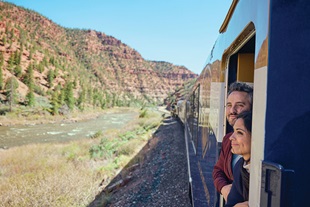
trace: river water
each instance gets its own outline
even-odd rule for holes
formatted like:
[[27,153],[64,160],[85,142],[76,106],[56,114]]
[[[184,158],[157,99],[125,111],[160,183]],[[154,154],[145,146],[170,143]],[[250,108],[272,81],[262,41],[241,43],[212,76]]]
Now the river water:
[[88,120],[79,122],[51,124],[29,125],[20,125],[8,127],[4,126],[0,126],[0,148],[6,148],[34,143],[40,143],[63,142],[90,137],[99,131],[103,132],[108,129],[117,129],[125,126],[128,122],[136,117],[138,113],[131,111],[121,111],[123,112],[109,113],[105,114],[95,119]]

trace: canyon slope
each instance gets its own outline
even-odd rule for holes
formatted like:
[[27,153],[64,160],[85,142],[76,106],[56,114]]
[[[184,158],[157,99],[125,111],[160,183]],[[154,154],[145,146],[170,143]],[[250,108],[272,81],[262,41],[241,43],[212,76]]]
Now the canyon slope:
[[8,81],[16,80],[17,103],[25,105],[29,104],[30,93],[34,95],[36,104],[51,103],[56,100],[62,106],[61,95],[65,101],[72,94],[73,103],[78,106],[85,105],[91,105],[101,107],[107,107],[117,105],[124,105],[128,106],[134,103],[143,103],[162,104],[165,99],[186,83],[194,79],[198,76],[183,66],[179,66],[163,61],[155,61],[145,60],[139,52],[117,39],[102,32],[85,29],[73,29],[60,26],[37,12],[0,1],[0,68],[1,72],[0,83],[0,104],[9,101],[10,88],[14,88]]

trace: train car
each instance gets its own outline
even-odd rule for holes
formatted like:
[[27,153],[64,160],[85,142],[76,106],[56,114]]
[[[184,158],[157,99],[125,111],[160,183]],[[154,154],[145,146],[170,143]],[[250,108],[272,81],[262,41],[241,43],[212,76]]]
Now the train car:
[[176,112],[177,116],[183,124],[185,122],[186,112],[184,107],[186,102],[185,100],[179,100],[176,105]]
[[172,117],[177,117],[177,104],[176,103],[172,103],[171,106],[170,113]]
[[233,0],[226,17],[219,31],[219,35],[203,69],[195,84],[190,97],[182,103],[185,112],[179,115],[184,123],[188,155],[189,177],[189,183],[193,206],[221,206],[221,200],[213,185],[212,175],[213,167],[218,158],[223,136],[231,130],[226,122],[225,109],[228,85],[236,81],[246,82],[253,85],[254,90],[253,99],[252,146],[251,157],[249,206],[270,206],[274,207],[283,206],[305,206],[308,202],[307,198],[309,182],[310,167],[308,160],[310,156],[308,131],[307,129],[310,125],[310,68],[310,21],[308,21],[310,14],[310,4],[308,0]]

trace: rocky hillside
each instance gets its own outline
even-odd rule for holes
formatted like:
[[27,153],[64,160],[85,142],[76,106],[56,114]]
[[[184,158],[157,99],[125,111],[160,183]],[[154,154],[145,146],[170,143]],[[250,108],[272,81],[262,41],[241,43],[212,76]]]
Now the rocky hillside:
[[167,62],[147,61],[134,49],[128,46],[112,36],[108,36],[101,32],[90,30],[70,29],[61,27],[36,12],[3,2],[0,3],[0,104],[15,99],[21,104],[27,105],[48,103],[54,106],[60,106],[64,103],[72,107],[90,105],[101,107],[107,107],[115,105],[129,105],[133,103],[161,103],[170,94],[185,83],[198,76],[183,66],[176,66]]

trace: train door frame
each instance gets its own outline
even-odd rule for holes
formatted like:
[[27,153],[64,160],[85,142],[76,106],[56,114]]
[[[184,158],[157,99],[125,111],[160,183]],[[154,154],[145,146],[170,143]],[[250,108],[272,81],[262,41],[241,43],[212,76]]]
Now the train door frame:
[[[223,108],[224,106],[223,121],[223,134],[227,134],[228,132],[232,131],[232,127],[228,123],[226,119],[226,113],[227,95],[230,84],[236,81],[246,82],[248,84],[252,86],[254,85],[255,58],[255,54],[256,33],[254,24],[251,21],[245,28],[235,40],[227,49],[224,53],[222,57],[222,71],[225,70],[225,78],[224,103]],[[224,207],[225,202],[222,196],[219,196],[219,207]],[[251,73],[251,79],[248,75],[242,76],[244,75],[240,73],[245,73],[250,67]],[[246,48],[248,43],[250,52],[242,53],[242,49]],[[248,57],[243,57],[239,54],[252,54]],[[244,67],[248,63],[252,64],[248,67]],[[232,71],[232,67],[234,67],[234,71]],[[250,45],[254,43],[254,46]],[[235,72],[235,74],[232,73]]]
[[[236,73],[236,78],[230,79],[229,78],[231,77],[230,70],[230,65],[231,57],[237,54],[248,42],[254,38],[254,43],[256,38],[255,37],[256,33],[254,24],[251,21],[235,40],[227,49],[223,55],[222,58],[222,68],[225,72],[225,80],[224,107],[224,117],[221,117],[224,119],[223,134],[227,134],[232,129],[229,125],[226,120],[226,113],[227,95],[229,87],[230,84],[235,81],[239,81],[246,82],[251,85],[253,86],[254,80],[254,69],[255,71],[254,64],[254,59],[253,62],[253,76],[252,83],[247,81],[243,81],[242,79],[238,79],[238,77]],[[254,53],[253,53],[255,56],[255,46],[254,49]],[[237,65],[236,71],[238,70],[238,66]]]

